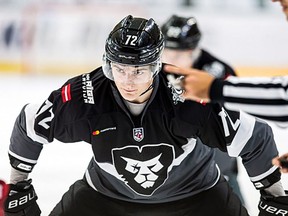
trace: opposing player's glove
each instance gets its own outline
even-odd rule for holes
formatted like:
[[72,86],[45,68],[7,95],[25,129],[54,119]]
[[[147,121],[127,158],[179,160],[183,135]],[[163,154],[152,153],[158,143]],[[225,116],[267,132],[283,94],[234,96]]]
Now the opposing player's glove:
[[259,192],[261,193],[260,201],[258,205],[259,212],[259,216],[269,216],[284,215],[288,215],[288,195],[288,191],[285,191],[287,195],[287,196],[283,196],[275,197],[266,193],[263,189]]
[[34,188],[31,183],[32,181],[30,178],[29,180],[25,180],[17,183],[18,184],[10,184],[10,187],[9,194],[5,202],[4,210],[6,216],[39,216],[41,212],[40,208],[36,202],[37,198]]

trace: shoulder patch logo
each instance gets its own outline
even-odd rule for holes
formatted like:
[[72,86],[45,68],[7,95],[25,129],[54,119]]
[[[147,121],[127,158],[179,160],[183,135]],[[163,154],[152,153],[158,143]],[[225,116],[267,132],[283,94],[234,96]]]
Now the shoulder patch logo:
[[82,85],[83,93],[84,103],[93,104],[94,104],[93,88],[92,81],[90,78],[90,74],[83,74],[82,77]]
[[64,85],[66,86],[62,87],[61,94],[62,98],[62,102],[64,103],[71,100],[71,89],[70,91],[71,87],[71,84],[67,84],[69,85]]

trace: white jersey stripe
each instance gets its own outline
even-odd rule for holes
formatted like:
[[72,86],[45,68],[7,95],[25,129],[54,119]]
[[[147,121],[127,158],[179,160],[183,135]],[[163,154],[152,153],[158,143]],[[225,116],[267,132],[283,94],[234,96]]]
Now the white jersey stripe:
[[65,91],[64,89],[65,93],[64,92],[65,95],[65,100],[68,101],[68,85],[66,85],[65,87]]
[[238,77],[230,76],[226,79],[231,83],[234,84],[238,85],[236,84],[242,83],[253,84],[257,85],[258,84],[274,84],[272,85],[280,84],[283,86],[287,86],[288,84],[288,76],[283,76],[273,77],[271,80],[271,77]]
[[252,182],[256,182],[261,180],[265,178],[271,174],[277,169],[279,168],[277,166],[273,166],[273,167],[269,169],[269,170],[264,173],[263,173],[260,175],[252,177],[250,177],[250,179]]
[[238,131],[231,144],[232,145],[227,146],[227,149],[229,156],[235,157],[239,156],[240,153],[248,141],[251,137],[252,136],[255,124],[255,118],[241,111],[240,112],[240,119],[241,123],[239,127]]
[[32,140],[43,144],[47,144],[48,142],[47,140],[42,137],[37,135],[35,132],[34,127],[35,117],[37,112],[39,108],[39,106],[34,104],[29,104],[25,107],[26,125],[26,129],[28,137],[32,139]]
[[97,190],[91,179],[88,169],[87,169],[85,173],[85,177],[89,186],[93,188],[93,189],[97,191]]
[[9,150],[8,153],[12,156],[24,162],[31,163],[32,164],[36,164],[37,162],[37,160],[28,159],[24,157],[20,156]]
[[[250,113],[250,114],[266,116],[273,117],[277,117],[288,116],[288,105],[255,105],[257,104],[254,105],[238,103],[234,103],[226,102],[228,103],[224,103],[225,108],[229,110],[245,110],[245,111]],[[280,113],[279,114],[279,110],[280,108],[282,112]]]
[[[261,99],[287,99],[288,101],[288,95],[286,91],[282,88],[277,88],[265,89],[265,94],[263,94],[263,88],[259,87],[255,88],[256,87],[247,87],[235,86],[225,85],[223,88],[223,94],[226,97],[246,98]],[[255,95],[257,95],[257,98],[255,98]]]

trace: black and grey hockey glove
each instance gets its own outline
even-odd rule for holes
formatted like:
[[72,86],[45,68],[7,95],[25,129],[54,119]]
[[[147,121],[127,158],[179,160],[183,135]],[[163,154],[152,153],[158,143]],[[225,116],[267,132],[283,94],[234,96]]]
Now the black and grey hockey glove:
[[275,197],[266,193],[263,189],[259,192],[261,193],[260,201],[258,205],[259,213],[259,215],[257,216],[271,216],[282,215],[280,216],[288,215],[288,191],[284,191],[286,192],[286,196],[283,196]]
[[41,210],[36,202],[37,198],[34,188],[31,183],[32,181],[30,178],[29,180],[25,180],[17,183],[18,184],[10,184],[10,187],[9,194],[5,202],[4,208],[5,214],[5,216],[38,216],[41,214]]

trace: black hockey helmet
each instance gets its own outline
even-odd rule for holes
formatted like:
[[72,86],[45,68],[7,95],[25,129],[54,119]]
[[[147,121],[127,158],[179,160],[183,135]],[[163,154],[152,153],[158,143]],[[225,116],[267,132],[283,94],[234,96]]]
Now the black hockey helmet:
[[198,45],[199,42],[201,38],[201,33],[197,25],[197,20],[193,17],[187,17],[189,18],[172,15],[167,21],[161,28],[163,34],[165,39],[165,46],[166,48],[175,49],[195,49]]
[[106,41],[105,48],[105,52],[103,56],[103,69],[104,73],[108,78],[113,80],[110,69],[109,62],[115,62],[121,64],[139,66],[150,65],[156,65],[153,68],[153,74],[154,76],[160,71],[161,67],[161,62],[160,58],[164,47],[164,38],[158,26],[152,18],[148,20],[143,18],[139,18],[128,15],[117,24],[111,32],[108,37]]

